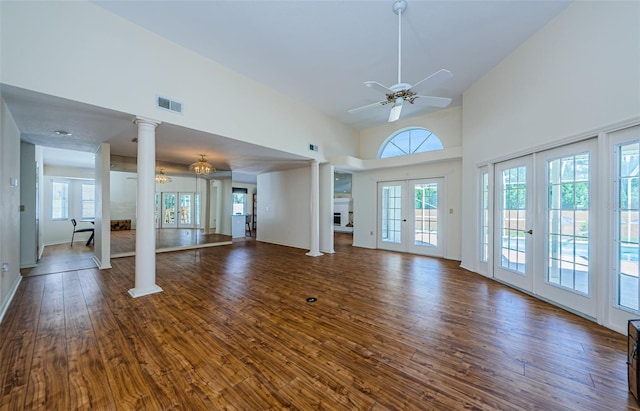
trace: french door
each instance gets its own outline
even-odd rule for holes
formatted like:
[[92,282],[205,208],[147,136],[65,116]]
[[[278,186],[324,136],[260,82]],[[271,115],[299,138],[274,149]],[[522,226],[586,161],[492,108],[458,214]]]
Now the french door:
[[194,193],[179,193],[179,211],[178,226],[181,228],[194,228]]
[[434,256],[443,256],[443,238],[444,222],[442,210],[443,206],[443,178],[383,182],[378,182],[378,217],[379,225],[377,247],[382,249]]
[[162,202],[162,209],[161,228],[177,228],[178,223],[177,220],[177,193],[164,192],[161,194]]
[[596,305],[594,299],[593,271],[596,253],[592,252],[592,236],[589,228],[593,219],[591,207],[595,189],[593,172],[596,168],[596,155],[597,144],[594,140],[542,152],[537,157],[537,178],[540,196],[537,202],[540,212],[538,216],[539,225],[542,236],[535,238],[534,250],[543,250],[539,257],[544,263],[536,267],[535,284],[535,292],[544,298],[591,317],[596,317]]
[[495,200],[494,277],[516,287],[588,316],[595,317],[594,290],[592,277],[593,257],[590,224],[593,217],[591,210],[594,188],[592,172],[595,168],[596,141],[591,140],[496,164],[495,173]]
[[533,201],[533,172],[533,156],[524,157],[504,162],[496,165],[495,175],[496,199],[494,203],[496,209],[495,222],[496,226],[494,230],[495,236],[494,250],[496,250],[494,264],[494,274],[495,278],[527,291],[533,291],[533,255],[532,251],[533,221],[532,217]]
[[200,222],[200,195],[196,193],[188,193],[162,192],[161,195],[156,194],[156,202],[161,196],[161,207],[156,206],[156,209],[161,208],[161,214],[157,216],[160,223],[160,227],[165,228],[193,228],[199,226]]

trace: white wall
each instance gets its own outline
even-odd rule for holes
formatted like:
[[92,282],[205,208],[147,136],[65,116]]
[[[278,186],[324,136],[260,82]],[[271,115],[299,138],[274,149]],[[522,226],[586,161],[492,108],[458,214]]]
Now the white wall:
[[[461,213],[460,195],[461,191],[461,161],[454,155],[444,154],[448,149],[452,152],[460,148],[462,140],[462,107],[454,107],[437,112],[401,120],[365,130],[360,133],[360,156],[368,166],[376,167],[383,166],[387,167],[354,172],[352,176],[352,187],[354,230],[353,246],[376,248],[377,226],[377,181],[403,180],[438,177],[445,177],[445,209],[446,227],[444,257],[450,259],[460,259]],[[443,144],[444,150],[388,159],[376,160],[380,146],[393,134],[408,127],[423,127],[435,133]],[[402,165],[403,162],[414,162],[410,165]],[[447,213],[451,207],[454,214]],[[439,156],[444,156],[444,160]]]
[[[1,2],[1,51],[2,70],[0,79],[2,83],[182,126],[321,160],[346,153],[353,155],[358,151],[357,135],[354,130],[261,84],[249,79],[131,23],[89,2]],[[157,93],[183,102],[185,109],[184,116],[154,108]],[[65,64],[50,64],[44,70],[42,62],[58,61],[64,55]],[[319,153],[308,151],[308,143],[319,144]]]
[[97,150],[95,156],[95,199],[96,203],[95,222],[94,253],[94,258],[97,265],[100,269],[111,268],[110,259],[111,255],[110,220],[110,145],[102,143]]
[[[575,2],[464,93],[463,127],[464,133],[463,149],[462,226],[467,227],[478,227],[476,210],[478,206],[476,170],[478,166],[494,159],[513,157],[590,130],[596,135],[600,129],[640,114],[640,2]],[[462,241],[462,266],[477,272],[476,252],[479,236],[463,236]]]
[[[19,181],[20,171],[20,133],[15,122],[0,94],[0,264],[8,264],[8,271],[4,272],[0,271],[0,321],[1,321],[22,277],[19,271],[20,215],[19,211],[20,197]],[[12,187],[10,183],[15,178],[19,186]]]
[[334,167],[331,163],[319,164],[319,247],[321,252],[326,253],[334,253],[334,237],[333,222],[334,204],[333,200],[334,194]]
[[260,241],[308,249],[310,245],[310,191],[311,171],[310,167],[258,175],[257,184],[260,190],[258,205],[258,215],[257,240]]
[[38,255],[37,220],[38,210],[36,210],[36,181],[37,177],[36,156],[36,149],[35,145],[21,141],[20,158],[20,205],[21,209],[20,216],[20,268],[34,267],[37,261]]

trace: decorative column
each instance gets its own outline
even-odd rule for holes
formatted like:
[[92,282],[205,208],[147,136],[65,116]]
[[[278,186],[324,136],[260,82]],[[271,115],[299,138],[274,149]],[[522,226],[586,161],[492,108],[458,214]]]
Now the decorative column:
[[323,255],[319,249],[320,238],[319,233],[319,218],[320,214],[319,203],[319,162],[316,160],[312,160],[311,165],[311,178],[310,209],[310,221],[311,225],[310,230],[310,251],[305,255],[315,257]]
[[135,267],[135,288],[129,290],[129,294],[135,298],[163,291],[155,282],[156,278],[155,227],[154,223],[155,173],[155,130],[160,122],[138,116],[134,122],[138,127],[137,170],[137,193]]
[[210,234],[211,230],[210,231],[211,217],[211,209],[210,211],[211,205],[211,181],[205,179],[206,184],[205,186],[204,201],[201,201],[201,207],[205,207],[204,224],[204,234]]

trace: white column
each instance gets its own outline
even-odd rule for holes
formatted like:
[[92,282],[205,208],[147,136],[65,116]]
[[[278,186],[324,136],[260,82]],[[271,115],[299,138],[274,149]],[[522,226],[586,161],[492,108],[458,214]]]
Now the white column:
[[323,255],[319,249],[320,238],[319,233],[319,218],[320,214],[319,203],[319,163],[316,159],[311,162],[311,182],[310,205],[310,221],[311,225],[310,230],[311,235],[310,242],[310,251],[305,255],[315,257]]
[[319,166],[319,172],[319,229],[320,251],[326,253],[335,253],[334,246],[334,227],[333,223],[334,203],[334,166],[328,162]]
[[155,186],[154,178],[155,174],[155,129],[160,123],[156,121],[140,117],[137,117],[135,121],[138,127],[137,168],[137,194],[136,227],[135,284],[135,288],[129,290],[129,294],[134,298],[163,291],[155,282],[156,278],[154,208]]
[[211,180],[204,180],[206,183],[204,196],[204,201],[201,202],[201,207],[204,207],[205,214],[204,215],[204,234],[210,234],[211,216]]

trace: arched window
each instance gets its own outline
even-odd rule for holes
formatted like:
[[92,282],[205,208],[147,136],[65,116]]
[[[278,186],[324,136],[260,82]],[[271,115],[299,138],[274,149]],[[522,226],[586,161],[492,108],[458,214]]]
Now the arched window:
[[406,155],[423,152],[443,149],[443,146],[439,138],[432,131],[422,128],[409,128],[402,130],[389,137],[379,150],[378,158],[386,158]]

